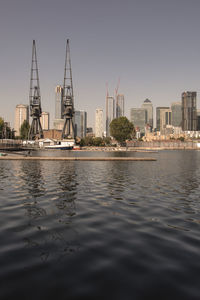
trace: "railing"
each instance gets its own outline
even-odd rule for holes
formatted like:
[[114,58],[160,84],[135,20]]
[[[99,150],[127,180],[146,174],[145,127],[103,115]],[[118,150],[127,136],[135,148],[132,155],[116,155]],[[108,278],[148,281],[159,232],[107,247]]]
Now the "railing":
[[17,148],[22,146],[22,140],[18,140],[6,139],[0,139],[0,149],[13,148]]

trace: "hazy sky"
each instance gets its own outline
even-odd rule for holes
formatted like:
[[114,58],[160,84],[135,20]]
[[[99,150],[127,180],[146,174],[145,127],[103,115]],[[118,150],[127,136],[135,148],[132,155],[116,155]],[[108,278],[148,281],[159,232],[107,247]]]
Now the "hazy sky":
[[180,101],[182,91],[189,90],[200,91],[200,0],[85,0],[0,0],[0,115],[13,125],[15,106],[20,103],[28,104],[32,44],[32,40],[36,39],[42,106],[42,110],[50,112],[52,122],[55,112],[55,85],[63,84],[64,64],[66,39],[70,38],[70,44],[75,102],[75,108],[86,110],[88,114],[88,126],[93,126],[95,110],[98,107],[105,109],[106,81],[108,82],[109,94],[113,94],[120,76],[119,92],[125,94],[125,111],[128,118],[132,107],[139,107],[146,98],[150,99],[154,106],[166,106],[175,101]]

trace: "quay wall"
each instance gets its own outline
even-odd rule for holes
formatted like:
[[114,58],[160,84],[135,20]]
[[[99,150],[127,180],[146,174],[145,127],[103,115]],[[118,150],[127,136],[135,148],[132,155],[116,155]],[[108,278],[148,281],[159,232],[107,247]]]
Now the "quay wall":
[[185,142],[179,141],[154,141],[150,142],[136,141],[130,141],[128,142],[127,143],[127,147],[130,148],[139,148],[158,149],[170,149],[174,150],[181,149],[200,149],[200,144],[199,142],[189,141],[183,141]]

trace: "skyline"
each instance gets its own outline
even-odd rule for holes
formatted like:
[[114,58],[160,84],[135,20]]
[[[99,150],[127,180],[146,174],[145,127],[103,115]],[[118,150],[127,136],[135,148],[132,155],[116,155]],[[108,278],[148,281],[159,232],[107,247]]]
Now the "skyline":
[[125,115],[130,118],[130,107],[140,107],[146,97],[150,99],[154,106],[154,115],[156,106],[169,106],[171,102],[181,101],[181,94],[185,91],[197,91],[198,98],[200,83],[200,39],[197,38],[200,25],[198,14],[200,10],[200,3],[195,0],[188,2],[184,0],[168,1],[168,3],[156,0],[146,1],[113,0],[100,2],[87,0],[65,1],[37,0],[33,3],[23,0],[3,0],[0,13],[1,54],[0,59],[1,68],[0,79],[1,116],[13,126],[14,120],[15,106],[20,103],[29,104],[29,96],[32,40],[36,38],[37,53],[41,94],[42,110],[50,113],[52,123],[55,113],[55,85],[63,84],[65,49],[66,39],[70,38],[70,46],[75,105],[75,110],[85,110],[88,114],[88,126],[94,128],[96,108],[102,108],[105,116],[106,83],[108,81],[109,95],[113,97],[119,76],[120,80],[119,93],[124,94],[125,102]]

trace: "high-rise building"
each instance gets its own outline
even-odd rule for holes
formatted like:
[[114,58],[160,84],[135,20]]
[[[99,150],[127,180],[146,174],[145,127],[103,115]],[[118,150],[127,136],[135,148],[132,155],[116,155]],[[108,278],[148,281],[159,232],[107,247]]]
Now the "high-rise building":
[[160,125],[161,125],[160,123],[161,119],[160,121],[160,116],[161,110],[166,109],[167,109],[168,111],[169,107],[156,107],[156,130],[159,131],[160,131],[161,127]]
[[133,124],[134,124],[135,129],[139,130],[141,133],[145,133],[145,126],[147,123],[147,110],[144,108],[131,108],[130,115],[130,119]]
[[20,105],[16,105],[15,114],[15,123],[14,127],[15,131],[15,136],[19,136],[20,134],[20,130],[21,126],[25,120],[29,122],[29,109],[28,105],[18,104]]
[[160,109],[160,130],[161,134],[165,134],[166,130],[165,129],[170,125],[172,125],[172,112],[170,108],[166,109]]
[[95,116],[95,137],[103,137],[103,110],[99,108],[100,109],[96,109]]
[[55,119],[62,119],[64,118],[63,113],[64,108],[63,103],[63,87],[59,85],[57,85],[55,89]]
[[177,127],[181,127],[182,125],[182,109],[181,102],[174,102],[171,104],[172,118],[172,126]]
[[64,125],[64,119],[55,119],[53,122],[53,129],[58,130],[62,130]]
[[42,112],[40,119],[40,122],[43,130],[49,130],[49,120],[50,122],[49,117],[49,113],[47,112]]
[[197,109],[197,130],[200,131],[200,109]]
[[147,111],[147,124],[151,126],[152,129],[153,127],[153,107],[152,102],[148,99],[144,100],[144,101],[141,107],[146,109]]
[[64,110],[63,99],[63,87],[61,85],[57,85],[55,89],[55,118],[53,122],[53,128],[56,130],[62,130],[64,125],[64,118],[63,114]]
[[80,138],[84,138],[86,136],[87,122],[87,112],[81,110],[79,111],[75,111],[74,119],[75,129],[75,136],[79,137]]
[[87,127],[86,132],[86,136],[94,137],[93,128],[91,127]]
[[118,118],[124,116],[124,95],[122,94],[118,94],[116,97],[116,118]]
[[106,136],[109,137],[110,135],[110,131],[109,126],[111,122],[115,117],[115,101],[113,97],[107,96],[106,99]]
[[197,129],[197,112],[196,97],[197,93],[196,92],[192,92],[188,91],[182,93],[182,130],[185,131],[196,131]]

